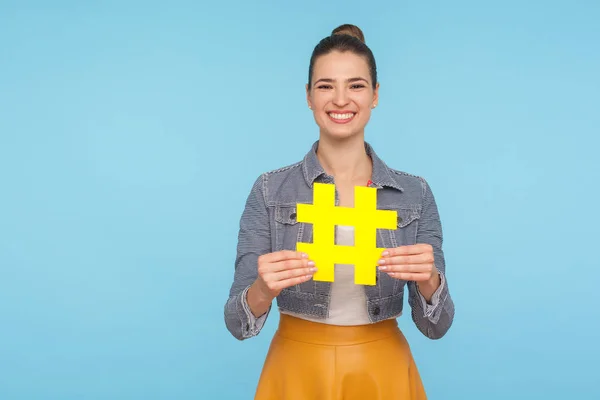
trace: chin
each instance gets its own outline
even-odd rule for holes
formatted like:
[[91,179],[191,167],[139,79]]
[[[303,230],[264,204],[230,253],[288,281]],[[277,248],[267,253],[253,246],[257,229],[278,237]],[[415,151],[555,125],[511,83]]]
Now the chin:
[[331,130],[324,129],[320,132],[322,132],[322,136],[332,140],[338,140],[336,141],[346,140],[362,136],[361,135],[361,132],[354,130],[343,130],[339,129]]
[[322,136],[331,140],[341,141],[342,140],[347,140],[363,136],[365,125],[362,121],[357,119],[345,124],[341,124],[330,121],[327,116],[327,119],[323,118],[318,125],[320,125],[320,131]]

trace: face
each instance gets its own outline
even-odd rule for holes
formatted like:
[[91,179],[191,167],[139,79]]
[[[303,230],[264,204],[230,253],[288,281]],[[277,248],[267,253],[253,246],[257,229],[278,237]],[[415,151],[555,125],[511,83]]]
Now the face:
[[313,112],[315,120],[320,128],[321,134],[337,139],[344,139],[358,135],[363,135],[365,127],[370,118],[372,108],[377,105],[379,84],[374,90],[370,75],[368,63],[364,58],[351,52],[343,52],[334,51],[317,59],[313,67],[313,76],[311,86],[307,86],[307,102]]

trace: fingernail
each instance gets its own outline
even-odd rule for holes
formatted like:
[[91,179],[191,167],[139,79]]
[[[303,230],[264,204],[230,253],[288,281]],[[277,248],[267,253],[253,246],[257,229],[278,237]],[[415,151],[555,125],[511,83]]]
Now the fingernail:
[[383,267],[379,267],[379,270],[384,271],[385,271],[389,268],[385,266],[381,266]]
[[317,268],[311,268],[310,271],[313,272],[313,273],[317,271]]
[[308,265],[309,267],[313,267],[315,265],[314,261],[308,261]]
[[388,251],[384,251],[382,254],[382,256],[386,257],[387,255],[388,257],[389,253]]
[[308,258],[308,255],[306,253],[302,253],[301,256],[303,258]]
[[379,265],[381,265],[385,264],[385,260],[381,259],[378,261]]

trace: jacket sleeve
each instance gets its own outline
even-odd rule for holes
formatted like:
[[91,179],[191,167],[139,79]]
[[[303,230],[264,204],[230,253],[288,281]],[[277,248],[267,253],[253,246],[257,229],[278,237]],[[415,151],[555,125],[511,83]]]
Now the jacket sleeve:
[[224,309],[224,316],[226,327],[233,336],[239,340],[243,340],[258,335],[264,325],[271,308],[264,314],[256,318],[251,312],[246,300],[246,296],[248,289],[257,278],[257,261],[259,256],[271,252],[271,238],[269,217],[264,196],[264,180],[262,175],[255,181],[247,200],[240,221],[238,236],[237,253],[235,260],[234,277]]
[[441,223],[435,199],[430,187],[426,181],[422,180],[423,193],[422,214],[419,222],[417,236],[417,244],[424,243],[433,246],[435,265],[440,274],[441,282],[440,286],[433,295],[429,304],[418,290],[416,282],[408,281],[409,301],[412,311],[412,319],[419,330],[427,337],[433,339],[439,339],[446,334],[453,322],[454,316],[454,304],[449,291],[446,272],[444,252],[442,248],[443,236]]

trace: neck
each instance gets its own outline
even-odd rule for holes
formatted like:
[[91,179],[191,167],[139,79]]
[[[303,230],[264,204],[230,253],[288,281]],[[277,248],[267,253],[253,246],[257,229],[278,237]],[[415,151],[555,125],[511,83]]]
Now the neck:
[[337,140],[321,136],[317,152],[317,157],[326,173],[334,177],[336,181],[353,182],[357,184],[365,184],[372,174],[372,161],[365,151],[364,136],[360,134],[352,138]]

